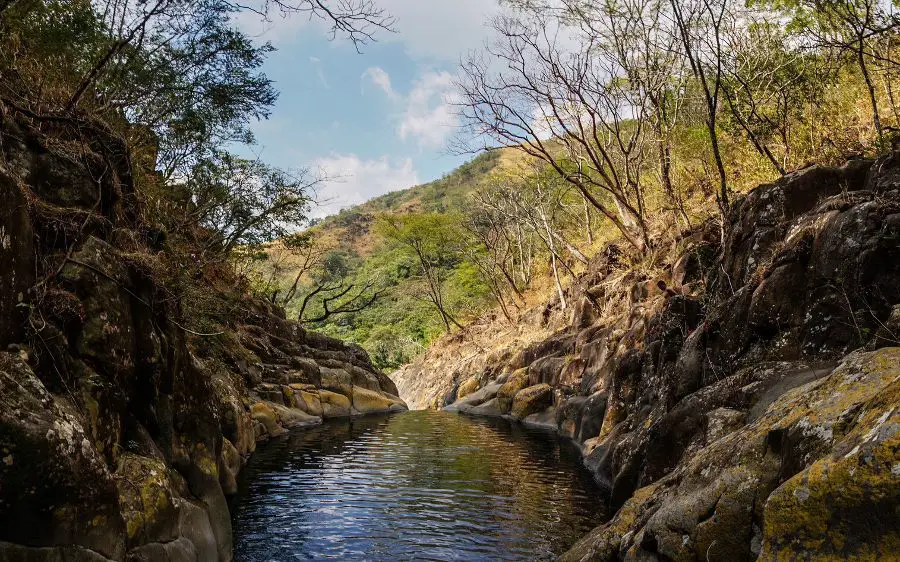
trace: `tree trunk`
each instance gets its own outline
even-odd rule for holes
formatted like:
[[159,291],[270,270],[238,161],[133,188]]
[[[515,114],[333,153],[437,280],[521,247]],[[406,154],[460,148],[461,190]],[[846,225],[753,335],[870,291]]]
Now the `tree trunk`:
[[555,283],[560,300],[561,309],[565,310],[567,306],[557,266],[557,253],[555,248],[554,237],[550,229],[545,213],[541,209],[540,213],[548,238],[548,245],[551,255],[551,265]]
[[589,246],[593,245],[594,241],[590,208],[587,199],[583,196],[582,196],[584,211],[585,228],[586,234],[587,242]]
[[864,46],[864,42],[861,37],[858,42],[857,55],[857,60],[867,88],[873,113],[873,121],[880,142],[883,137],[883,130],[879,112],[877,98],[874,86],[871,79],[865,59]]

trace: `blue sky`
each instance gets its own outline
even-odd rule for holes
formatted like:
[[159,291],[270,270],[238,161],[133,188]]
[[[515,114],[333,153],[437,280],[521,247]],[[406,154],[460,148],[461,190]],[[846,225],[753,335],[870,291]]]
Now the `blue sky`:
[[379,34],[379,42],[365,46],[359,55],[348,41],[330,41],[322,24],[299,17],[264,22],[249,14],[242,17],[239,25],[261,41],[270,41],[277,49],[264,66],[265,73],[274,80],[281,94],[270,119],[254,125],[258,143],[252,150],[268,163],[285,168],[313,168],[337,179],[324,186],[318,195],[325,203],[312,214],[322,216],[381,194],[436,179],[468,159],[447,153],[446,142],[455,131],[452,85],[460,57],[481,46],[487,34],[484,20],[497,11],[496,0],[378,0],[378,4],[395,16],[398,34]]

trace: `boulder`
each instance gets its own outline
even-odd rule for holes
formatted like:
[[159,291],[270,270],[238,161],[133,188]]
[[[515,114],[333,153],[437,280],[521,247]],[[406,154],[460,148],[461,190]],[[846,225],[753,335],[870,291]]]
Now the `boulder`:
[[496,396],[497,400],[497,406],[502,413],[509,413],[512,407],[514,398],[518,392],[529,386],[529,377],[527,368],[522,368],[510,374],[505,382],[499,389]]
[[397,397],[391,396],[385,393],[354,386],[352,390],[352,405],[355,413],[362,414],[383,413],[407,410],[405,404]]
[[566,365],[568,361],[565,357],[550,356],[540,358],[528,366],[529,385],[548,384],[556,384],[559,380],[560,374],[562,370]]
[[351,401],[347,396],[327,390],[319,389],[319,397],[323,412],[323,417],[327,419],[330,418],[349,417],[352,413],[351,408]]
[[303,357],[295,356],[291,358],[291,366],[295,369],[287,372],[288,384],[297,383],[316,385],[321,385],[321,373],[319,365],[313,359]]
[[553,397],[552,388],[547,384],[538,384],[520,390],[514,397],[510,415],[520,420],[532,414],[544,411],[552,405]]
[[479,389],[481,385],[480,378],[476,376],[472,376],[460,384],[456,395],[456,399],[459,400],[464,398]]
[[323,409],[319,394],[319,390],[315,387],[311,385],[299,384],[292,384],[285,388],[284,392],[292,407],[299,409],[312,416],[323,417]]
[[352,391],[353,383],[353,378],[351,374],[344,369],[338,368],[321,367],[322,388],[346,396],[350,396]]
[[461,411],[465,411],[471,408],[494,398],[502,385],[494,383],[486,386],[470,394],[463,399],[457,401],[450,405],[444,407],[443,410],[456,412]]
[[477,406],[474,406],[464,410],[464,413],[473,415],[477,415],[491,417],[500,417],[503,413],[499,407],[498,400],[496,397]]
[[[123,560],[126,550],[126,525],[121,513],[119,495],[115,480],[79,420],[58,403],[26,363],[26,353],[0,352],[0,481],[2,485],[0,496],[0,541],[52,549],[66,545],[73,554],[89,551],[110,559]],[[6,553],[16,551],[11,546]]]
[[252,419],[262,424],[266,431],[269,437],[275,437],[286,433],[286,429],[279,424],[278,416],[274,408],[274,404],[269,402],[257,402],[251,406],[250,410]]

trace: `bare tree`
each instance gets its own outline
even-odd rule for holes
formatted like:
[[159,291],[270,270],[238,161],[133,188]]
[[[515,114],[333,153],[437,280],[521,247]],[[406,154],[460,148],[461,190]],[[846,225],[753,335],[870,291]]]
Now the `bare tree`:
[[809,23],[804,28],[816,47],[834,50],[851,55],[859,69],[867,89],[874,125],[879,138],[882,138],[884,129],[872,69],[872,62],[884,63],[895,68],[900,65],[891,52],[878,49],[880,39],[895,34],[900,27],[900,16],[889,10],[890,4],[876,0],[800,0],[796,7],[797,15]]
[[706,112],[706,124],[714,160],[719,179],[718,203],[723,214],[727,212],[729,207],[728,180],[719,143],[718,121],[723,74],[724,51],[723,32],[730,14],[727,9],[728,0],[670,0],[671,10],[678,35],[681,40],[686,58],[703,94]]
[[[462,97],[459,109],[467,134],[520,150],[547,163],[564,179],[576,187],[595,209],[611,221],[635,248],[644,248],[648,243],[641,172],[646,153],[644,129],[647,105],[641,98],[644,94],[627,79],[619,62],[588,28],[577,28],[539,13],[501,16],[493,22],[498,39],[487,47],[487,56],[471,56],[463,64],[463,78],[459,85]],[[615,211],[609,207],[604,198],[612,202]]]
[[247,2],[229,2],[239,10],[248,10],[256,13],[266,20],[271,21],[273,16],[290,17],[298,15],[325,22],[329,27],[330,38],[343,37],[351,41],[358,52],[366,45],[377,40],[376,35],[380,32],[394,32],[396,20],[373,0],[262,0],[255,2],[251,0]]

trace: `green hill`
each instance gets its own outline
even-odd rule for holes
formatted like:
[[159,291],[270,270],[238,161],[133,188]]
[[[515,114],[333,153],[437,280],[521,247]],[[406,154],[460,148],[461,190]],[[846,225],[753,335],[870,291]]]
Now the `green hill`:
[[[286,251],[281,243],[266,248],[262,267],[258,267],[261,290],[275,295],[274,300],[285,307],[290,318],[301,314],[304,297],[326,282],[351,288],[344,300],[371,284],[367,295],[377,295],[375,302],[363,309],[334,315],[324,320],[308,322],[310,328],[362,345],[380,368],[392,369],[409,361],[443,330],[440,317],[418,288],[421,281],[414,276],[415,263],[398,245],[378,234],[374,224],[380,215],[404,215],[412,213],[454,214],[461,211],[473,190],[483,185],[492,175],[515,165],[523,157],[511,150],[499,150],[481,154],[440,179],[407,189],[388,193],[315,222],[306,232],[300,251]],[[489,292],[469,263],[449,258],[439,266],[445,271],[449,304],[461,319],[471,318],[491,306]],[[316,254],[326,262],[325,266],[302,274],[295,294],[290,296],[290,290],[311,254]],[[320,295],[313,295],[304,311],[304,317],[313,319],[323,311]]]

